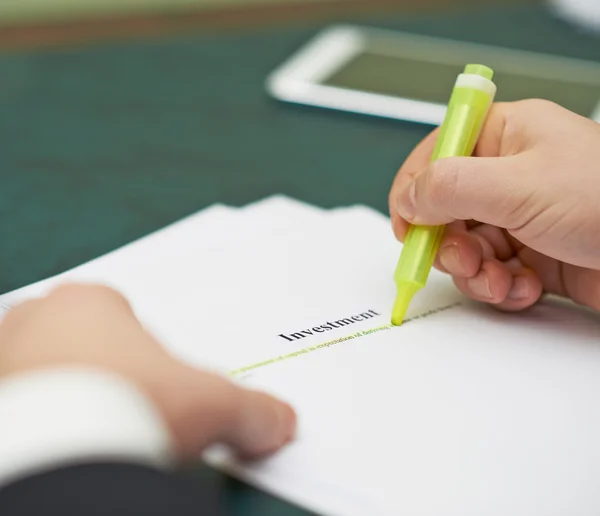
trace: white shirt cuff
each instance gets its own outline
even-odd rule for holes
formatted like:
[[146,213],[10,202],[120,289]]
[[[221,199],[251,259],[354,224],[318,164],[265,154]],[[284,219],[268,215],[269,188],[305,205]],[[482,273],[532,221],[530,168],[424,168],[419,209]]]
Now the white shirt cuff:
[[21,374],[0,381],[0,486],[27,476],[59,467],[99,460],[115,460],[162,468],[172,466],[174,461],[173,445],[168,430],[152,404],[136,389],[118,376],[96,370],[74,369],[54,369]]

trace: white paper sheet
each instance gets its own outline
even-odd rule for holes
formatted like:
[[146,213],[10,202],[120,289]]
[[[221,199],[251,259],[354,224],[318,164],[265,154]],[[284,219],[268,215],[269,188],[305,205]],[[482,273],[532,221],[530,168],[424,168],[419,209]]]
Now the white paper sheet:
[[600,415],[600,319],[594,313],[551,299],[522,314],[503,314],[467,301],[444,275],[433,270],[428,286],[412,302],[406,325],[390,328],[389,319],[395,292],[392,275],[400,250],[385,217],[366,207],[349,207],[323,211],[278,195],[238,210],[218,205],[54,279],[0,297],[0,305],[42,294],[62,280],[99,281],[116,287],[129,298],[141,319],[175,355],[197,366],[215,368],[247,386],[263,389],[292,402],[299,414],[298,439],[279,454],[257,464],[236,464],[215,448],[205,458],[256,485],[323,514],[335,516],[420,515],[599,515],[600,493],[595,484],[600,472]]

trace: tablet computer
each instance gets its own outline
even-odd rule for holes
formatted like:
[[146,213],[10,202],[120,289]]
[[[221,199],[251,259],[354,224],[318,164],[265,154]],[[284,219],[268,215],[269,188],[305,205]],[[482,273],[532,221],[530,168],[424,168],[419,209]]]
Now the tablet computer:
[[494,69],[498,93],[495,101],[509,101],[530,98],[541,98],[553,101],[584,116],[600,121],[600,64],[594,62],[406,33],[355,26],[332,26],[308,42],[270,75],[267,80],[267,88],[272,96],[282,101],[435,125],[439,125],[443,120],[449,96],[457,76],[468,63],[484,64]]

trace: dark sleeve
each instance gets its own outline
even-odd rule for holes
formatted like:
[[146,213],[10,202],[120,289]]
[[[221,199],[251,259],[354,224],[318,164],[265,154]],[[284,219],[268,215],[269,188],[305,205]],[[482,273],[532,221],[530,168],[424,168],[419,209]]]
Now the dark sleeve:
[[226,516],[217,494],[199,479],[181,474],[172,474],[137,465],[113,463],[102,463],[67,467],[32,476],[9,485],[0,490],[0,515],[5,516],[188,516]]

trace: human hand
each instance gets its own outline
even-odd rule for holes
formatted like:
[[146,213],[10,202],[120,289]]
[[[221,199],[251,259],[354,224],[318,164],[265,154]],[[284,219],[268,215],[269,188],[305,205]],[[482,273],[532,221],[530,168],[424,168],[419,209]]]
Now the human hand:
[[510,311],[520,310],[531,306],[546,292],[570,298],[578,303],[600,311],[600,125],[546,101],[528,100],[514,103],[499,103],[492,107],[473,157],[446,158],[429,165],[438,130],[429,135],[412,153],[398,172],[389,196],[389,204],[394,233],[399,240],[403,241],[410,223],[422,225],[448,225],[435,265],[438,269],[451,275],[457,287],[468,296]]
[[196,459],[201,451],[213,443],[229,444],[242,458],[253,458],[274,452],[292,439],[295,428],[295,414],[289,406],[264,394],[243,389],[218,376],[194,369],[176,360],[142,327],[125,299],[115,291],[105,287],[69,285],[60,287],[44,298],[28,301],[14,308],[0,323],[0,378],[39,369],[68,366],[81,366],[99,369],[119,375],[139,389],[153,403],[169,429],[180,458]]

